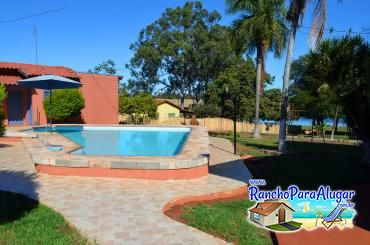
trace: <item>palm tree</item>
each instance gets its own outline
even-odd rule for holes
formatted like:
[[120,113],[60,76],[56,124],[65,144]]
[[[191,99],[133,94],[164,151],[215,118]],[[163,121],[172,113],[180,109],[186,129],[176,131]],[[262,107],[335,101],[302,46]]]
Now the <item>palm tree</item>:
[[318,223],[318,219],[321,218],[322,219],[324,214],[323,213],[321,210],[322,209],[318,209],[315,211],[316,219],[315,225],[317,228]]
[[[291,25],[289,37],[286,61],[284,71],[282,94],[281,114],[279,134],[279,143],[278,150],[281,152],[287,152],[286,141],[287,112],[288,104],[288,91],[291,65],[296,33],[298,27],[304,16],[305,10],[308,3],[312,2],[312,0],[291,0],[288,12],[287,18]],[[313,18],[309,38],[312,44],[314,43],[315,48],[320,42],[322,38],[324,32],[326,19],[326,0],[314,0],[314,6]]]
[[264,72],[266,55],[269,51],[274,52],[275,56],[279,57],[286,44],[287,29],[285,23],[285,13],[284,0],[226,0],[228,7],[227,12],[230,14],[240,14],[240,17],[234,21],[232,26],[233,30],[233,36],[234,42],[241,46],[243,51],[250,54],[256,52],[256,94],[255,117],[254,138],[260,138],[259,129],[259,105],[261,89],[261,81],[266,77]]

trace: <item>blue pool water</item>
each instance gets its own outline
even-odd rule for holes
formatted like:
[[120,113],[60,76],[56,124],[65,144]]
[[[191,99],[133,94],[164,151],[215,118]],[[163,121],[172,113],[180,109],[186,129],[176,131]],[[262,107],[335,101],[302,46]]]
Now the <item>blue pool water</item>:
[[[141,156],[172,156],[178,154],[181,150],[190,132],[190,128],[173,128],[151,127],[101,127],[79,126],[54,126],[52,131],[58,133],[78,144],[82,146],[82,148],[71,153],[74,154],[99,155]],[[32,129],[37,132],[43,132],[47,130],[44,128]]]

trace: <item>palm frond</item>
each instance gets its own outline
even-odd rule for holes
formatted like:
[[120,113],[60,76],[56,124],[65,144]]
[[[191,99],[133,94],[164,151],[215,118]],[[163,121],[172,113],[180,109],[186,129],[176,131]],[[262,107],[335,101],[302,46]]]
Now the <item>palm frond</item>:
[[315,0],[315,2],[313,16],[309,38],[310,45],[315,49],[320,43],[322,39],[324,33],[326,20],[326,0]]
[[256,8],[256,2],[259,2],[255,0],[225,0],[227,7],[228,5],[226,12],[229,14],[234,14],[242,12],[254,12]]
[[296,25],[301,24],[305,13],[306,8],[307,0],[291,0],[290,3],[287,15],[287,19],[292,23]]

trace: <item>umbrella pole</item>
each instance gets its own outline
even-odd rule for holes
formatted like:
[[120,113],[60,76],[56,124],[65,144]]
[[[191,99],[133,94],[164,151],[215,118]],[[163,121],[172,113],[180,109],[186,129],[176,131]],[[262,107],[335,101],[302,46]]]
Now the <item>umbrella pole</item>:
[[53,90],[49,89],[50,97],[50,129],[52,132],[52,91]]

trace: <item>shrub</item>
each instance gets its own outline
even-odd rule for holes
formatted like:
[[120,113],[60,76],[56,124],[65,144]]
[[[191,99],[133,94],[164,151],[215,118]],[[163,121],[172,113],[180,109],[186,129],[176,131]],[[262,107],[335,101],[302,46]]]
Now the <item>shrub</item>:
[[222,113],[221,114],[221,109],[217,105],[209,104],[205,104],[203,105],[198,105],[193,107],[192,109],[194,113],[197,118],[218,117],[221,117]]
[[1,84],[0,85],[0,136],[2,136],[4,135],[6,130],[5,123],[5,113],[4,113],[2,108],[3,106],[3,102],[7,95],[5,87],[5,85]]
[[5,123],[5,114],[0,107],[0,137],[3,136],[4,136],[6,130]]
[[151,119],[157,117],[157,106],[154,99],[152,95],[144,93],[138,94],[133,96],[129,96],[126,92],[121,92],[119,99],[119,113],[124,114],[130,115],[135,123],[142,123],[146,117]]
[[45,99],[43,103],[44,108],[47,118],[55,120],[59,122],[62,122],[75,117],[81,114],[81,110],[85,107],[84,99],[79,89],[62,89],[60,90],[56,90],[52,91],[52,113],[50,110],[50,95]]

